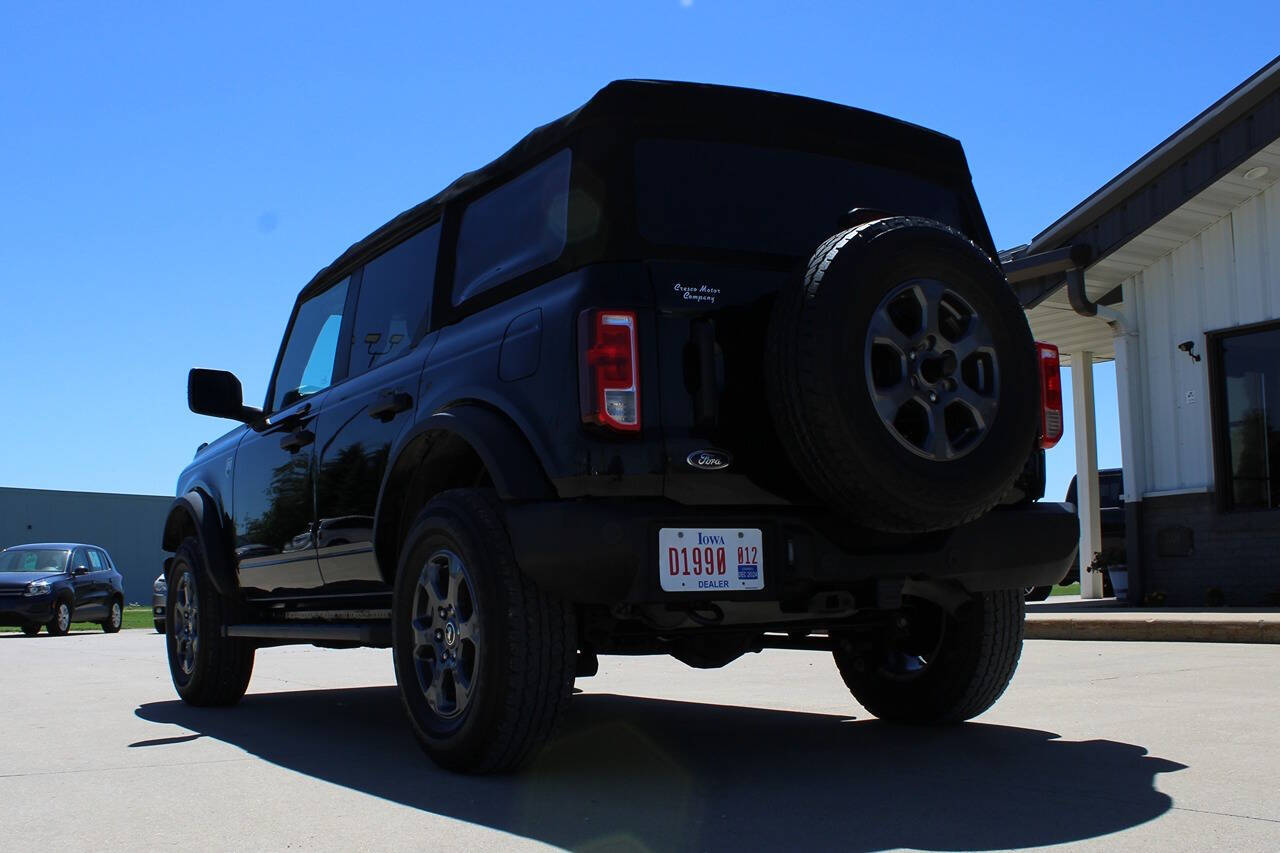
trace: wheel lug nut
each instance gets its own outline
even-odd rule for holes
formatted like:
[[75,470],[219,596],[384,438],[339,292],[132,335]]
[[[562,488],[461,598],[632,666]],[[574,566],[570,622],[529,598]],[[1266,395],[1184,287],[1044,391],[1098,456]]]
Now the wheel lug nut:
[[908,355],[908,359],[912,361],[916,360],[917,356],[916,352],[913,349]]
[[938,402],[938,396],[936,392],[931,391],[929,394],[929,399],[932,404]]

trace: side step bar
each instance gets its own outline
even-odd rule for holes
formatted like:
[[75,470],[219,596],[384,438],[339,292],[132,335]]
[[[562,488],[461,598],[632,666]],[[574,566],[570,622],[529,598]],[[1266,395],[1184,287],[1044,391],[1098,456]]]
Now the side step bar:
[[387,623],[291,622],[292,623],[278,623],[242,624],[226,626],[223,631],[224,636],[279,641],[287,643],[323,643],[328,642],[347,643],[365,646],[386,647],[391,646],[391,628]]

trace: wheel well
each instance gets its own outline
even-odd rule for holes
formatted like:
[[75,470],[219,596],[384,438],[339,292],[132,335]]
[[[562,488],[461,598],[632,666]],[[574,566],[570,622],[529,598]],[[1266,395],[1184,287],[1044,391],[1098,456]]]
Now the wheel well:
[[174,507],[170,512],[165,523],[161,548],[172,553],[176,551],[186,537],[198,537],[196,524],[189,511],[180,507]]
[[375,537],[375,552],[383,579],[389,584],[393,584],[401,541],[418,511],[435,495],[448,489],[493,486],[492,476],[477,451],[463,438],[455,433],[444,431],[428,431],[417,437],[401,453],[389,475],[379,508]]

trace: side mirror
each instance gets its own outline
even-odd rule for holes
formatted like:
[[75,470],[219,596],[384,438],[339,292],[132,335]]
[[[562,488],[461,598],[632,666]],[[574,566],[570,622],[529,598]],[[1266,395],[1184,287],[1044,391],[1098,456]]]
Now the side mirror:
[[90,570],[88,566],[83,565],[80,565],[73,567],[72,572],[75,576],[88,574]]
[[241,383],[235,375],[226,371],[194,368],[189,371],[188,384],[188,404],[191,411],[195,413],[247,422],[257,419],[262,413],[260,409],[244,406]]

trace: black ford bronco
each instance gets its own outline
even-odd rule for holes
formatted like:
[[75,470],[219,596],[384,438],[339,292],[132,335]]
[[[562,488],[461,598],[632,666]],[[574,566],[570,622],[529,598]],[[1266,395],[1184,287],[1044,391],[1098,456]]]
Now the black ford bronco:
[[611,83],[575,112],[533,131],[508,152],[358,241],[300,291],[260,410],[244,405],[239,380],[226,372],[192,369],[187,390],[191,410],[243,423],[203,448],[182,475],[165,527],[168,659],[177,693],[192,705],[231,705],[245,693],[257,648],[287,643],[391,647],[406,715],[425,751],[441,766],[474,773],[511,769],[538,749],[569,701],[575,677],[594,674],[599,654],[669,654],[693,667],[718,667],[763,648],[830,650],[855,700],[881,718],[922,724],[965,720],[991,707],[1015,671],[1023,635],[1023,588],[1061,579],[1078,540],[1074,514],[1043,503],[1043,448],[1062,431],[1057,351],[1036,345],[1000,266],[958,142],[877,114],[799,97],[717,86],[631,81]]

